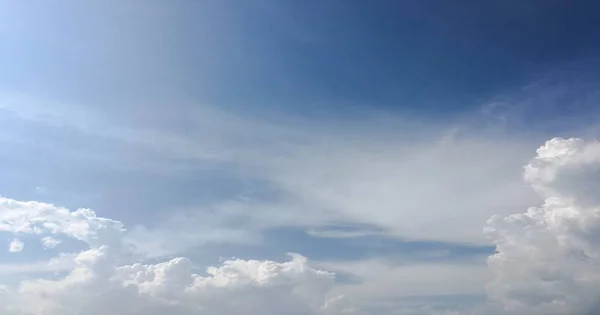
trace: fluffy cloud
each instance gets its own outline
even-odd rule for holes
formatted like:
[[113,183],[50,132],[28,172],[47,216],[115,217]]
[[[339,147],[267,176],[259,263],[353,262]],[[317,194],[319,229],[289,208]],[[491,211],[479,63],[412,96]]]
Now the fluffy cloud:
[[587,142],[581,139],[566,139],[554,138],[537,150],[537,155],[525,168],[525,180],[545,200],[541,206],[529,208],[526,212],[503,217],[498,216],[491,219],[486,230],[487,235],[496,243],[497,253],[489,258],[488,264],[495,278],[487,287],[488,295],[510,314],[574,314],[579,315],[596,314],[600,302],[600,142]]
[[[90,248],[78,253],[64,254],[52,261],[69,260],[72,266],[65,276],[25,280],[12,287],[8,286],[2,287],[0,311],[4,314],[27,315],[106,314],[110,313],[126,315],[133,314],[159,315],[172,314],[200,314],[225,315],[238,313],[267,315],[272,314],[308,315],[313,314],[344,314],[358,311],[347,305],[343,298],[329,295],[334,285],[334,274],[312,268],[303,256],[291,253],[291,260],[283,262],[235,259],[226,261],[219,266],[208,268],[205,275],[198,273],[190,260],[180,257],[153,264],[137,263],[132,260],[131,250],[120,244],[124,230],[120,222],[96,216],[92,210],[82,209],[73,211],[49,204],[37,202],[24,202],[3,198],[0,203],[2,214],[0,225],[2,230],[18,234],[28,233],[34,235],[46,233],[66,235],[87,243]],[[44,237],[43,244],[56,244],[55,240]]]
[[74,211],[61,207],[45,203],[33,201],[19,201],[7,198],[0,197],[0,207],[3,211],[0,214],[0,231],[9,232],[16,234],[35,234],[39,235],[48,234],[55,234],[68,236],[84,242],[91,246],[96,246],[120,243],[120,236],[123,230],[123,223],[106,218],[97,217],[94,211],[90,209],[78,209]]
[[66,277],[56,280],[35,280],[22,282],[16,291],[8,293],[9,300],[14,302],[7,305],[4,312],[17,311],[27,314],[61,315],[66,314],[146,314],[150,315],[179,314],[207,314],[222,315],[242,312],[246,314],[327,314],[332,302],[324,298],[333,284],[333,274],[309,268],[304,257],[296,255],[289,261],[280,263],[271,261],[231,260],[218,267],[208,268],[206,277],[194,273],[192,264],[187,258],[177,258],[157,264],[140,264],[118,265],[118,260],[111,249],[104,246],[79,253],[75,258],[76,266]]
[[42,237],[41,241],[45,249],[53,248],[57,246],[61,243],[61,241],[53,237],[49,236],[44,236],[46,237]]
[[20,240],[15,238],[15,239],[12,240],[9,245],[9,251],[14,253],[19,252],[21,252],[24,248],[24,243]]

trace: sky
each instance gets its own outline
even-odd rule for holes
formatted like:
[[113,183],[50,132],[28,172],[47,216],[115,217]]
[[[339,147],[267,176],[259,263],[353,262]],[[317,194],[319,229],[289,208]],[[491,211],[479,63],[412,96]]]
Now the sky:
[[593,315],[600,302],[600,129],[600,35],[599,4],[592,1],[475,1],[405,0],[401,1],[309,0],[109,0],[32,2],[0,0],[0,245],[0,311],[8,315],[148,314],[215,315]]

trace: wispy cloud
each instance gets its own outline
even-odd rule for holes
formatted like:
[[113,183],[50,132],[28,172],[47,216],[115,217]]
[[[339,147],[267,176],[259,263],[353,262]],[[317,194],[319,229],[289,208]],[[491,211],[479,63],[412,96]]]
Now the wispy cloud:
[[[375,116],[354,123],[332,126],[326,122],[294,120],[266,121],[208,108],[187,107],[186,119],[198,122],[183,133],[175,122],[155,130],[149,125],[120,129],[108,120],[98,121],[97,128],[118,141],[124,140],[151,148],[138,158],[125,161],[135,168],[138,160],[157,169],[177,165],[202,171],[208,165],[228,165],[225,171],[240,179],[250,179],[262,184],[231,199],[213,200],[202,208],[181,210],[189,219],[201,221],[211,212],[210,219],[223,223],[245,221],[244,229],[257,230],[280,226],[319,228],[332,224],[360,224],[373,226],[387,234],[409,238],[465,242],[483,242],[480,226],[492,214],[524,206],[533,200],[532,194],[522,188],[519,170],[534,147],[535,137],[516,137],[487,129],[467,130],[462,122],[442,124],[430,122]],[[111,152],[100,153],[110,158]]]

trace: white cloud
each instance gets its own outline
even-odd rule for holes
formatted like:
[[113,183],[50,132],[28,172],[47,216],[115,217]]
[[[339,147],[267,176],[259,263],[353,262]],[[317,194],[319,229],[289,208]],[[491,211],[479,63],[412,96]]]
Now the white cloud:
[[[8,277],[16,275],[20,277],[26,276],[31,277],[36,274],[40,274],[54,272],[62,272],[71,270],[73,266],[72,259],[64,259],[67,257],[60,257],[51,260],[22,263],[0,263],[0,274],[4,280]],[[2,287],[1,283],[0,287]]]
[[239,313],[242,309],[245,314],[299,314],[329,314],[334,307],[326,296],[333,285],[333,274],[309,267],[304,257],[296,255],[289,261],[283,262],[244,260],[232,260],[224,262],[221,266],[209,268],[207,277],[194,273],[192,263],[185,258],[177,258],[157,264],[136,264],[118,265],[118,258],[110,248],[104,246],[79,253],[75,258],[76,266],[66,277],[55,280],[30,280],[21,282],[17,289],[5,293],[10,303],[0,306],[4,314],[42,314],[46,315],[73,314],[105,314],[110,313],[126,315],[140,314],[157,315],[174,314],[204,314],[225,315]]
[[219,221],[220,217],[227,217],[221,213],[216,215],[206,217],[200,221],[198,215],[191,219],[183,216],[172,215],[161,223],[159,227],[150,229],[143,226],[136,226],[128,230],[125,238],[125,242],[131,244],[135,244],[135,252],[149,256],[167,256],[185,252],[190,248],[194,246],[199,246],[209,243],[232,243],[250,245],[255,245],[261,241],[259,233],[255,230],[236,228],[230,228],[226,226],[222,226]]
[[19,201],[7,198],[0,197],[0,231],[15,233],[24,233],[40,235],[47,234],[60,234],[68,236],[84,242],[91,246],[99,246],[105,244],[112,244],[120,242],[120,235],[123,231],[122,223],[109,219],[96,216],[95,212],[89,209],[78,209],[74,211],[61,207],[45,203],[33,201]]
[[45,249],[48,249],[53,248],[59,245],[61,242],[60,240],[50,236],[46,236],[41,238],[41,241]]
[[[0,306],[0,311],[4,314],[34,315],[93,314],[99,315],[110,313],[126,315],[140,314],[157,315],[174,314],[204,314],[225,315],[237,313],[269,315],[288,314],[292,315],[329,314],[333,315],[355,313],[359,312],[338,296],[332,296],[330,292],[334,286],[334,274],[313,268],[303,256],[292,254],[290,260],[283,262],[233,259],[224,262],[219,266],[207,268],[206,275],[199,274],[191,261],[183,257],[152,264],[136,263],[127,247],[120,246],[123,236],[123,228],[120,222],[98,217],[89,209],[71,211],[65,208],[39,202],[25,202],[4,198],[0,203],[2,210],[2,229],[6,232],[39,234],[46,233],[59,234],[84,241],[90,248],[79,253],[63,254],[47,263],[41,263],[18,269],[23,272],[68,271],[67,275],[25,279],[14,286],[4,286],[0,298],[4,301]],[[45,237],[45,242],[55,244],[54,240]]]
[[[269,177],[274,182],[300,206],[276,208],[277,214],[267,213],[259,217],[267,221],[268,217],[289,215],[289,224],[304,222],[312,216],[315,220],[306,222],[308,226],[340,222],[373,226],[383,230],[388,235],[407,238],[481,243],[485,242],[480,228],[492,214],[527,205],[533,198],[529,191],[523,188],[520,178],[519,168],[526,160],[529,144],[525,141],[518,141],[490,135],[481,136],[467,135],[444,138],[445,130],[433,136],[424,136],[417,129],[414,141],[387,139],[383,141],[374,141],[363,139],[330,138],[324,143],[301,149],[273,164]],[[371,134],[369,138],[378,138]]]
[[20,240],[15,238],[15,239],[12,240],[9,245],[9,251],[13,253],[21,252],[24,248],[25,244]]
[[47,195],[49,194],[49,190],[45,187],[41,186],[36,186],[35,189],[36,192],[42,195]]
[[[485,293],[484,286],[490,275],[482,258],[481,260],[431,263],[422,262],[417,264],[383,259],[373,259],[354,261],[336,261],[314,262],[315,266],[336,272],[341,277],[345,275],[351,280],[335,286],[333,293],[344,296],[349,300],[374,314],[406,314],[415,315],[444,314],[444,308],[455,309],[459,304],[461,311],[483,302]],[[466,297],[472,300],[459,300]]]
[[[537,142],[525,136],[516,139],[500,133],[479,130],[477,135],[469,132],[455,132],[452,126],[433,126],[415,123],[389,130],[378,117],[360,126],[325,127],[313,122],[291,123],[285,128],[259,128],[241,119],[244,137],[229,129],[224,135],[202,130],[181,142],[181,147],[174,142],[169,143],[180,150],[163,150],[174,155],[173,160],[202,157],[204,149],[236,165],[242,170],[242,178],[249,177],[264,183],[275,197],[266,200],[252,196],[235,200],[215,200],[212,204],[185,211],[188,218],[203,225],[210,219],[215,230],[229,228],[219,223],[244,221],[246,228],[258,232],[266,229],[287,226],[304,228],[312,232],[325,230],[331,225],[366,226],[377,234],[401,238],[453,241],[471,243],[487,243],[481,232],[481,227],[492,214],[499,213],[508,214],[510,210],[531,204],[537,198],[531,191],[523,188],[520,167],[526,162]],[[206,148],[204,141],[193,141],[192,137],[198,139],[226,137],[221,143],[242,142],[244,146]],[[321,233],[320,237],[331,236],[339,237],[341,233]],[[258,134],[255,140],[244,138],[253,133]],[[231,240],[230,233],[219,233]],[[202,165],[204,158],[197,158],[197,162]],[[217,213],[208,219],[206,213]],[[396,136],[405,133],[412,136]],[[176,154],[183,149],[186,153]]]
[[595,141],[585,141],[581,139],[566,139],[554,138],[537,150],[537,155],[525,168],[525,179],[545,200],[541,206],[529,208],[525,213],[492,217],[485,233],[496,243],[498,253],[489,258],[488,264],[495,277],[487,286],[488,295],[505,308],[511,314],[525,314],[588,315],[595,314],[600,306],[600,209],[600,143]]

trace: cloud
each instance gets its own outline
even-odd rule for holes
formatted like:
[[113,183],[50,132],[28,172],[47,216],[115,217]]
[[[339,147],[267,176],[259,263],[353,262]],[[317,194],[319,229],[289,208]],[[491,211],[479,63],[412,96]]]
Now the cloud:
[[125,241],[131,244],[135,244],[136,252],[151,256],[168,256],[183,253],[194,247],[211,244],[259,245],[264,240],[259,227],[247,225],[240,226],[236,212],[241,209],[250,210],[247,203],[243,207],[233,202],[227,204],[205,207],[192,214],[179,211],[174,211],[157,224],[150,228],[142,225],[135,225],[126,232]]
[[13,253],[21,252],[24,248],[25,244],[20,240],[15,238],[15,239],[12,240],[9,245],[9,251]]
[[[450,135],[448,130],[439,131],[432,136],[425,135],[425,131],[416,130],[414,140],[398,139],[379,141],[366,140],[381,137],[373,134],[355,139],[344,136],[332,137],[322,144],[317,143],[282,158],[272,165],[269,179],[288,195],[292,196],[302,211],[289,207],[284,207],[275,214],[280,217],[289,216],[289,224],[304,222],[314,216],[316,220],[306,222],[307,227],[339,223],[369,225],[382,230],[388,235],[401,238],[477,243],[483,243],[480,227],[491,214],[520,205],[525,205],[533,199],[520,183],[519,168],[525,161],[528,143],[489,134],[480,137],[472,134]],[[258,217],[265,218],[274,214],[266,213]]]
[[[53,272],[59,272],[70,271],[73,266],[72,261],[66,257],[59,257],[54,259],[23,263],[0,263],[0,275],[5,279],[11,276],[17,275],[20,277],[31,277],[37,274],[45,274]],[[1,283],[0,287],[2,287]]]
[[545,201],[541,206],[528,208],[526,212],[507,216],[495,216],[489,222],[485,233],[497,245],[497,253],[489,258],[488,265],[494,275],[493,280],[487,286],[488,296],[502,306],[511,314],[527,314],[586,315],[595,314],[599,306],[600,294],[600,142],[573,138],[569,139],[555,138],[548,141],[537,150],[537,155],[525,168],[525,179]]
[[77,265],[66,277],[55,280],[33,280],[21,282],[17,290],[6,293],[12,302],[5,306],[0,306],[6,314],[21,312],[25,314],[103,314],[110,313],[127,315],[134,314],[162,315],[167,314],[234,314],[243,310],[245,314],[327,314],[334,305],[325,297],[333,284],[333,274],[310,268],[303,256],[295,255],[290,261],[284,262],[245,260],[229,260],[220,266],[208,268],[206,277],[194,273],[192,263],[184,258],[177,258],[156,264],[143,264],[117,265],[117,258],[109,247],[102,247],[82,252],[75,257]]
[[[261,232],[272,228],[297,227],[312,231],[323,231],[329,226],[368,226],[380,234],[400,238],[475,243],[489,242],[482,235],[480,228],[491,215],[528,205],[536,199],[533,193],[523,188],[519,170],[539,142],[534,134],[521,134],[516,136],[461,119],[445,123],[399,116],[391,117],[361,112],[361,120],[332,124],[326,120],[308,120],[275,114],[271,117],[258,117],[195,104],[183,104],[177,108],[158,106],[142,117],[125,116],[120,118],[134,123],[125,126],[111,119],[122,114],[109,108],[103,109],[83,104],[69,104],[77,110],[56,110],[46,115],[46,109],[35,110],[44,104],[32,97],[20,99],[15,96],[6,108],[36,123],[40,116],[65,124],[87,135],[86,141],[79,148],[95,160],[83,160],[80,156],[61,156],[61,160],[94,163],[98,160],[107,159],[100,167],[117,168],[124,172],[139,171],[165,174],[178,185],[177,179],[193,174],[199,178],[216,175],[251,185],[226,196],[207,198],[198,205],[186,205],[175,210],[192,222],[206,227],[200,230],[206,236],[192,237],[186,232],[180,243],[184,249],[206,239],[215,241],[213,235],[224,235],[226,241],[258,239]],[[92,145],[96,141],[108,141],[114,146],[98,151]],[[46,143],[43,134],[37,134],[38,142]],[[192,199],[195,195],[181,195],[181,200]],[[141,197],[151,203],[152,193]],[[65,148],[55,152],[69,152],[73,148]],[[242,225],[248,234],[235,229]],[[126,112],[140,112],[131,106]],[[139,182],[140,187],[147,187],[147,182]],[[131,209],[138,213],[148,209]],[[81,121],[85,121],[85,127],[78,127]],[[88,117],[91,122],[77,117]]]
[[[104,181],[89,180],[86,192],[94,195],[100,190],[103,209],[117,208],[127,204],[127,213],[148,214],[135,216],[138,224],[154,228],[131,231],[158,255],[170,254],[210,242],[242,243],[259,241],[263,232],[270,229],[290,227],[304,229],[319,237],[348,237],[372,233],[394,238],[473,243],[490,243],[481,233],[481,226],[494,214],[504,216],[539,201],[531,189],[522,187],[521,168],[528,161],[532,151],[548,136],[534,132],[528,118],[541,102],[560,108],[565,99],[583,99],[586,109],[598,101],[596,87],[541,83],[490,103],[481,113],[440,121],[387,113],[383,116],[372,111],[354,112],[343,119],[314,118],[308,119],[284,112],[255,113],[236,111],[179,99],[175,95],[167,104],[136,102],[98,106],[88,99],[48,99],[35,94],[25,95],[9,91],[0,96],[0,109],[13,114],[7,116],[26,124],[35,154],[27,154],[33,158],[51,154],[68,168],[73,180],[59,184],[52,191],[82,191],[80,181],[97,176],[89,170],[102,170]],[[567,128],[563,121],[543,121],[547,128],[584,129],[589,125],[579,123],[580,115],[575,115]],[[173,236],[170,217],[174,211],[186,218],[188,226]],[[329,226],[368,226],[370,231],[343,232],[331,230]],[[126,177],[131,183],[126,189],[116,189],[111,183]],[[51,168],[46,161],[31,161],[41,165],[39,175]],[[220,189],[218,193],[198,198],[214,187]],[[46,124],[53,126],[51,132],[34,128]],[[34,183],[60,182],[55,176]],[[87,202],[81,193],[72,193],[80,198],[72,204]],[[14,174],[33,173],[26,170],[13,170]],[[210,179],[209,185],[191,179]],[[169,182],[161,187],[151,186],[156,182]],[[15,137],[21,141],[24,137],[13,130]],[[183,205],[174,205],[164,200],[172,200]],[[501,115],[503,121],[500,125],[495,122]],[[155,221],[158,212],[166,214]],[[24,147],[14,147],[15,153]]]
[[65,235],[86,243],[91,246],[95,247],[106,244],[114,244],[120,242],[120,235],[124,230],[121,222],[101,217],[97,217],[95,212],[90,209],[78,209],[74,211],[61,207],[41,202],[33,201],[18,201],[0,196],[0,231],[15,233],[32,234],[37,235],[50,234]]
[[[3,314],[27,315],[98,314],[114,313],[126,315],[141,314],[155,315],[174,314],[204,314],[225,315],[237,313],[241,310],[248,314],[332,315],[358,313],[358,309],[349,305],[343,298],[329,294],[335,284],[335,274],[311,267],[306,257],[291,253],[291,260],[282,261],[230,259],[217,266],[207,268],[204,275],[198,272],[196,267],[188,258],[180,257],[154,263],[137,262],[129,247],[122,246],[124,228],[120,222],[96,216],[92,210],[82,209],[73,211],[49,204],[31,201],[26,202],[3,198],[1,204],[3,216],[1,222],[3,231],[19,234],[28,233],[36,236],[45,233],[58,234],[80,240],[88,244],[88,249],[74,253],[64,253],[48,262],[33,265],[19,269],[24,272],[46,271],[67,271],[66,275],[44,277],[40,278],[30,277],[13,286],[4,286],[0,298],[4,301],[0,307]],[[42,241],[46,244],[55,244],[56,240],[45,236]],[[12,245],[19,246],[19,241],[15,238]]]
[[486,267],[483,258],[458,262],[421,263],[416,264],[379,258],[366,260],[348,261],[319,261],[314,263],[315,266],[336,272],[342,279],[347,278],[334,288],[334,293],[343,296],[374,314],[441,314],[446,309],[463,311],[483,303],[485,297],[484,284],[489,278],[489,272]]
[[[505,214],[515,208],[504,209],[489,221],[484,234],[497,246],[498,253],[488,259],[488,271],[482,263],[409,265],[375,259],[356,262],[308,262],[306,258],[297,255],[287,262],[232,259],[201,274],[190,259],[179,257],[167,260],[139,261],[136,250],[152,252],[142,246],[154,246],[155,239],[132,249],[133,239],[151,236],[153,229],[137,227],[128,232],[121,221],[101,217],[89,209],[71,210],[47,203],[0,198],[0,230],[18,235],[27,234],[42,237],[70,237],[87,244],[88,248],[82,252],[65,253],[51,262],[63,275],[29,279],[3,289],[6,314],[45,314],[111,312],[123,314],[138,312],[161,315],[174,312],[184,314],[205,310],[213,314],[227,314],[240,307],[259,314],[340,314],[346,312],[365,313],[394,314],[394,306],[398,314],[422,314],[459,311],[449,304],[426,306],[436,299],[450,295],[459,298],[483,296],[483,284],[491,272],[485,291],[492,302],[488,314],[589,314],[595,309],[598,298],[600,254],[598,246],[600,198],[596,188],[600,179],[600,143],[581,140],[556,138],[549,141],[537,151],[537,155],[525,168],[525,181],[545,202],[520,214]],[[219,228],[227,227],[236,218],[249,217],[244,226],[251,234],[264,228],[291,225],[317,228],[310,230],[322,237],[352,237],[344,232],[397,234],[404,226],[381,219],[400,219],[385,202],[392,194],[385,195],[385,189],[400,183],[385,177],[400,178],[392,166],[398,161],[386,158],[394,154],[348,153],[327,157],[313,156],[310,150],[304,155],[281,155],[273,167],[287,173],[279,175],[281,187],[298,192],[293,199],[284,199],[282,205],[297,197],[301,201],[284,208],[245,199],[211,208],[204,213],[207,222],[219,222]],[[482,147],[471,154],[485,160],[494,149],[491,144],[453,137],[436,143],[437,151],[426,145],[413,147],[403,156],[412,156],[401,169],[408,173],[415,165],[456,164],[461,150]],[[387,211],[376,209],[366,214],[380,219],[369,218],[358,210],[368,208],[367,203],[350,206],[342,197],[366,196],[377,191],[364,178],[376,178],[375,174],[383,178],[384,198],[377,200]],[[181,226],[181,235],[192,233],[193,221],[184,216],[168,223],[157,236]],[[324,213],[303,207],[310,204],[307,197],[319,192],[317,203],[330,206]],[[359,280],[355,283],[337,283],[332,270],[339,276],[350,275]],[[175,237],[156,246],[169,248],[178,243]],[[472,188],[469,176],[483,180],[484,175],[467,175],[466,187]],[[294,162],[311,172],[292,171]],[[410,174],[414,188],[423,178]],[[505,167],[490,167],[491,174],[505,171]],[[30,268],[44,272],[54,269],[35,265]],[[445,184],[454,194],[461,194],[449,181]],[[494,165],[513,151],[509,150],[498,156]],[[183,246],[167,253],[173,254],[190,247]],[[415,295],[426,300],[420,304],[414,301]],[[444,211],[436,210],[427,215],[442,215]],[[205,238],[191,238],[190,242],[200,242]],[[345,188],[339,193],[329,187]],[[401,302],[394,304],[386,304],[391,299]],[[374,146],[382,151],[390,146]],[[312,148],[329,149],[311,144]],[[244,236],[233,233],[233,239]],[[336,221],[362,222],[353,224]],[[331,236],[328,228],[335,227]]]
[[375,229],[368,226],[328,226],[314,229],[310,229],[306,231],[307,235],[317,238],[355,238],[367,236],[372,236],[385,235],[384,231],[379,229]]
[[60,240],[50,236],[44,236],[46,237],[42,237],[41,241],[45,249],[48,249],[53,248],[59,245],[61,242]]

